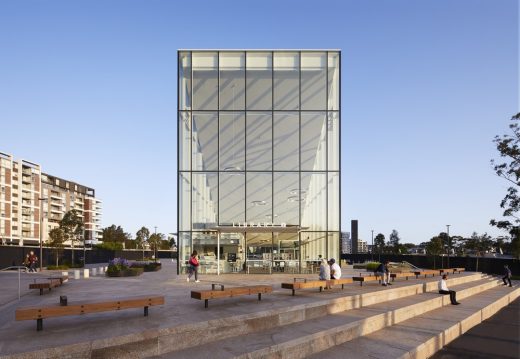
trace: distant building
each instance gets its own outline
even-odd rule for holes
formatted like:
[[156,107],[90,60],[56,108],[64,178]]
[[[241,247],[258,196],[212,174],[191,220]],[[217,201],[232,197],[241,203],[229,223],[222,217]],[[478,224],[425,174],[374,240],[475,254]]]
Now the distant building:
[[[43,173],[40,165],[26,160],[14,160],[12,156],[0,152],[0,243],[4,245],[38,245],[40,241],[40,220],[43,224],[42,239],[43,243],[49,239],[48,234],[51,229],[57,227],[64,214],[70,210],[75,209],[83,220],[85,225],[85,232],[84,237],[87,243],[96,243],[101,237],[101,201],[95,197],[95,190],[82,185]],[[42,209],[43,216],[39,216]]]
[[350,236],[350,232],[341,232],[341,248],[342,254],[351,254],[352,252],[352,244]]
[[358,239],[358,253],[368,253],[368,246],[367,242],[361,239]]

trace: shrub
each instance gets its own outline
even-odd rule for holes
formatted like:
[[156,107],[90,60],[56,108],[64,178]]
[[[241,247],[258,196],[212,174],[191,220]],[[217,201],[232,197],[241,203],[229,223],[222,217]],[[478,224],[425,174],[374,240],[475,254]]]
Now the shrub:
[[366,265],[366,270],[374,272],[380,264],[379,262],[367,262]]
[[69,268],[69,266],[67,265],[57,265],[59,266],[52,265],[48,265],[47,268],[49,270],[68,270]]

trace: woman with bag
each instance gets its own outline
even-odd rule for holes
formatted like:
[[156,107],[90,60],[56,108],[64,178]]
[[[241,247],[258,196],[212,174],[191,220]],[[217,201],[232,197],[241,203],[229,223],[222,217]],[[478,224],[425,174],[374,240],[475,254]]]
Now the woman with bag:
[[189,262],[189,273],[187,278],[187,282],[189,282],[192,275],[195,274],[195,282],[197,283],[201,282],[198,279],[198,269],[200,264],[197,257],[198,254],[196,250],[194,250],[190,257]]

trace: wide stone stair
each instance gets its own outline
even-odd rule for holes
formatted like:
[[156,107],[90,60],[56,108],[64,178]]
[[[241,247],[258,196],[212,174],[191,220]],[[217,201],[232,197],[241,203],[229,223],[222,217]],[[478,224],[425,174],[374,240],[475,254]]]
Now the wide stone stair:
[[316,358],[324,356],[330,358],[426,358],[475,325],[491,316],[520,295],[520,288],[503,287],[501,280],[478,273],[468,275],[454,276],[448,280],[448,286],[457,291],[457,299],[463,304],[458,306],[450,305],[449,297],[437,294],[437,278],[430,278],[405,285],[386,287],[374,291],[285,308],[188,325],[165,332],[149,347],[141,345],[133,347],[123,344],[118,347],[105,348],[91,356],[100,358],[131,355],[138,357],[173,358]]

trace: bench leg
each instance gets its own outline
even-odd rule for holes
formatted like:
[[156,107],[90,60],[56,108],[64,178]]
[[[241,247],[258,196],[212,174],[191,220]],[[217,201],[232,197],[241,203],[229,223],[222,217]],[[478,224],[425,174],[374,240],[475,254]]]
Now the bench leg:
[[37,318],[37,331],[42,331],[43,327],[43,318],[39,318],[38,320]]
[[258,293],[258,300],[261,301],[261,293]]
[[342,291],[344,288],[344,284],[342,284]]
[[360,281],[360,286],[362,286],[363,285],[363,281]]
[[148,316],[148,306],[145,306],[144,309],[144,316]]
[[292,289],[292,296],[295,296],[295,291],[296,290]]
[[40,288],[39,291],[40,291],[40,295],[43,295],[43,288]]
[[205,308],[209,308],[208,307],[209,300],[207,299],[205,299]]
[[319,292],[322,292],[323,288],[323,287],[320,286],[319,288]]

